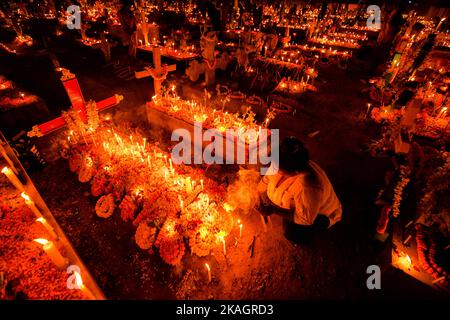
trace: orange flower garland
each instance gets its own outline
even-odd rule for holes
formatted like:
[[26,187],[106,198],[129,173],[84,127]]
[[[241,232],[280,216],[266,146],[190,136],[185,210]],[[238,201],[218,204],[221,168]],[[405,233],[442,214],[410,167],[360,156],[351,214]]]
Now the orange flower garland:
[[182,237],[177,234],[175,234],[170,237],[165,237],[162,232],[160,234],[162,237],[159,242],[159,249],[161,258],[167,263],[174,266],[180,264],[181,260],[185,253],[185,246]]
[[156,228],[152,227],[151,227],[145,222],[141,222],[143,223],[140,223],[136,231],[135,238],[135,240],[137,244],[141,249],[146,250],[151,248],[152,247],[155,240],[156,230]]
[[110,194],[102,196],[96,203],[95,209],[97,216],[104,218],[108,218],[112,215],[114,211],[116,206],[115,207],[114,196],[111,194]]
[[125,221],[134,220],[135,214],[137,208],[136,204],[134,200],[131,196],[127,195],[126,195],[123,199],[119,206],[119,208],[121,212],[121,219]]

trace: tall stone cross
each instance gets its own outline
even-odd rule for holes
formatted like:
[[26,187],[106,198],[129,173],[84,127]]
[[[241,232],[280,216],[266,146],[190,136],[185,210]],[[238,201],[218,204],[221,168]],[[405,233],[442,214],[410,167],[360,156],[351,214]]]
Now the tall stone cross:
[[154,68],[146,67],[144,71],[135,71],[135,78],[139,79],[151,76],[154,80],[154,89],[155,95],[161,95],[161,84],[166,78],[169,72],[176,70],[176,65],[166,65],[168,64],[161,65],[161,47],[157,45],[152,47],[153,60],[153,64]]
[[[61,80],[72,104],[72,108],[80,114],[82,120],[86,122],[87,120],[87,115],[86,104],[77,79],[75,75],[65,69],[61,68],[62,74]],[[33,126],[32,130],[28,132],[28,137],[40,137],[46,135],[59,129],[66,125],[64,118],[62,116],[42,124]],[[113,96],[96,103],[96,107],[97,111],[101,111],[117,105],[123,98],[123,96],[117,94]]]

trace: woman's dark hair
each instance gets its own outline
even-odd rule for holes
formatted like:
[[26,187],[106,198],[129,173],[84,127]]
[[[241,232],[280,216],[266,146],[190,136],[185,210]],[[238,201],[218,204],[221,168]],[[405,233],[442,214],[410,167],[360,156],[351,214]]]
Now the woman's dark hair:
[[304,145],[298,138],[292,137],[286,137],[280,145],[279,164],[279,168],[284,171],[292,173],[297,172],[305,171],[307,169],[309,161],[309,153]]

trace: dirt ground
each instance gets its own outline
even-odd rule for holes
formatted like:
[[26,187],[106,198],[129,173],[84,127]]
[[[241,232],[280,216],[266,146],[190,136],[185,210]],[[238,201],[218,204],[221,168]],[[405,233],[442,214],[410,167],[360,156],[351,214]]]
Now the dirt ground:
[[[377,209],[374,205],[374,199],[383,182],[384,175],[390,165],[389,158],[373,158],[367,153],[365,144],[376,136],[378,127],[364,120],[367,98],[359,92],[364,86],[360,79],[367,79],[369,75],[360,70],[342,70],[332,66],[319,71],[318,92],[305,94],[296,100],[295,114],[279,115],[272,123],[272,128],[280,128],[282,136],[293,135],[302,139],[310,150],[311,156],[328,174],[343,205],[344,211],[343,220],[330,230],[307,245],[294,245],[283,238],[280,218],[272,217],[273,227],[264,232],[259,216],[255,214],[243,219],[244,227],[242,239],[235,234],[229,237],[227,258],[220,252],[215,252],[215,257],[197,258],[186,257],[182,267],[174,268],[165,265],[157,254],[152,255],[139,249],[134,241],[134,228],[121,220],[118,214],[106,220],[98,218],[94,213],[95,199],[89,195],[89,186],[79,183],[76,176],[69,171],[67,161],[52,158],[50,143],[52,137],[43,138],[37,143],[50,161],[44,170],[32,173],[32,177],[49,207],[108,298],[113,299],[245,299],[392,298],[431,297],[440,295],[389,266],[390,247],[376,242],[373,238]],[[150,79],[127,80],[117,77],[119,67],[126,67],[124,60],[119,64],[110,64],[105,67],[91,65],[82,58],[74,60],[60,56],[61,65],[77,74],[85,99],[101,100],[117,92],[125,97],[121,105],[109,111],[117,122],[129,122],[134,126],[146,126],[144,104],[153,94],[152,83]],[[377,263],[383,271],[381,291],[374,292],[366,288],[366,267]],[[204,262],[211,264],[212,280],[208,285]],[[253,258],[248,249],[254,235],[256,238]],[[313,138],[307,135],[319,131]],[[158,133],[153,138],[162,139]]]

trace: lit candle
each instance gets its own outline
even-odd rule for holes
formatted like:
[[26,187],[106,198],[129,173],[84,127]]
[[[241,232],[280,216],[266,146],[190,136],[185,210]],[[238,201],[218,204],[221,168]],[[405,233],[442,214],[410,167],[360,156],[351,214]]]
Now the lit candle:
[[407,235],[409,236],[404,240],[403,244],[405,245],[411,240],[412,236],[411,235]]
[[208,283],[212,282],[211,281],[211,271],[210,267],[208,263],[205,263],[205,266],[207,270],[208,274]]
[[204,189],[204,184],[203,179],[200,180],[202,192]]
[[88,298],[92,300],[96,300],[96,298],[92,292],[84,285],[81,275],[76,271],[73,271],[76,278],[76,281],[77,289],[81,290],[83,294],[87,296]]
[[184,210],[184,203],[180,195],[179,194],[180,209],[181,212],[185,211]]
[[188,193],[192,192],[192,188],[191,179],[190,177],[187,177],[185,181],[186,187],[186,192]]
[[144,151],[146,147],[146,138],[143,138],[144,142],[143,145]]
[[52,261],[56,266],[56,267],[60,269],[64,269],[67,265],[68,264],[68,260],[61,255],[61,254],[56,247],[53,242],[46,239],[38,238],[40,239],[34,239],[35,242],[40,244],[47,255]]
[[45,218],[41,217],[40,217],[36,219],[36,221],[41,223],[47,230],[51,236],[55,239],[58,239],[58,237],[54,230],[47,222]]
[[432,281],[432,284],[435,284],[440,282],[446,279],[446,278],[447,277],[443,276],[441,277],[440,277]]
[[243,225],[241,222],[239,225],[239,231],[240,229],[239,234],[240,239],[242,237],[242,233]]
[[151,162],[149,154],[147,157],[147,161],[150,168],[151,166]]
[[172,160],[170,157],[169,162],[170,171],[173,171]]
[[23,191],[24,189],[23,185],[14,173],[10,168],[5,166],[2,170],[1,172],[6,175],[6,176],[9,180],[19,191]]
[[225,239],[222,235],[221,240],[221,241],[223,245],[223,252],[226,257],[226,244]]
[[41,212],[39,211],[34,202],[25,192],[22,192],[21,195],[23,199],[24,199],[26,204],[35,215],[37,218],[41,218],[42,216]]
[[367,108],[366,119],[369,114],[371,105],[369,102],[367,105]]

